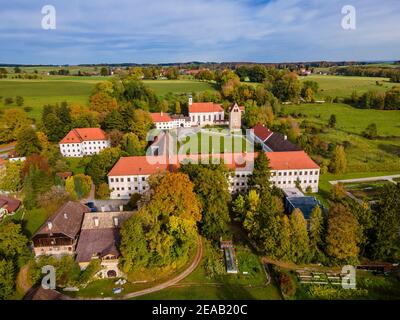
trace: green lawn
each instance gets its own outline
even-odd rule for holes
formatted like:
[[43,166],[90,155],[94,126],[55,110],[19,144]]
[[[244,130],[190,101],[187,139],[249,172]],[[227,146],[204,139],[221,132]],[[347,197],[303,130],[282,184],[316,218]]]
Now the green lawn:
[[[368,77],[339,76],[327,75],[320,75],[314,74],[306,77],[302,77],[302,81],[309,80],[316,81],[319,85],[320,90],[318,94],[317,93],[317,98],[322,98],[327,96],[331,96],[333,98],[337,96],[340,97],[345,97],[350,96],[353,91],[356,91],[360,94],[370,90],[381,91],[385,91],[395,86],[400,86],[398,83],[391,83],[388,78]],[[375,85],[377,80],[383,85],[381,86]]]
[[221,135],[217,133],[207,132],[203,131],[191,136],[186,138],[185,142],[180,145],[181,154],[186,154],[188,151],[191,154],[209,153],[213,154],[218,153],[231,153],[236,152],[240,153],[244,151],[253,151],[249,142],[246,138],[234,135],[229,134],[225,135]]

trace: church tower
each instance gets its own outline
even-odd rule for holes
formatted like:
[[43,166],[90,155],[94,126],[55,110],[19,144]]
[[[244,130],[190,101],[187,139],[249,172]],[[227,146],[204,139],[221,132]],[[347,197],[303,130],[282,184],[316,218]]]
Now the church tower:
[[241,128],[241,121],[242,109],[244,112],[244,107],[240,107],[236,104],[238,103],[233,103],[229,110],[229,127],[230,131],[240,130]]

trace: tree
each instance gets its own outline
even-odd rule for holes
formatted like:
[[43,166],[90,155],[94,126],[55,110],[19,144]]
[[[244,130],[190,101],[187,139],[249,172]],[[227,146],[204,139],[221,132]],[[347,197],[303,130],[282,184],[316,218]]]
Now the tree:
[[43,130],[44,132],[47,136],[50,141],[54,142],[58,142],[65,136],[64,125],[57,115],[54,106],[44,106],[43,110],[42,111],[42,118]]
[[387,186],[385,187],[379,200],[379,204],[375,213],[376,217],[372,232],[372,258],[377,259],[395,261],[400,260],[400,239],[399,235],[400,223],[400,198],[399,200],[400,184]]
[[313,257],[316,257],[316,255],[320,250],[322,247],[322,240],[324,223],[322,213],[321,207],[317,205],[313,209],[310,216],[310,227],[309,232],[310,246],[310,250],[312,254]]
[[66,189],[74,199],[81,199],[86,197],[89,195],[92,185],[92,181],[91,177],[83,174],[78,174],[67,178],[65,184]]
[[334,150],[333,156],[329,164],[329,168],[332,173],[339,174],[343,173],[346,171],[347,165],[346,155],[343,146],[339,145],[337,145]]
[[93,94],[90,98],[90,109],[97,112],[104,113],[109,112],[115,109],[117,109],[118,105],[116,99],[113,97],[104,92],[100,91]]
[[28,127],[21,131],[20,131],[17,137],[17,143],[15,149],[17,153],[21,156],[29,156],[36,153],[40,153],[42,149],[42,145],[39,140],[35,130],[30,127]]
[[146,144],[145,141],[140,141],[136,134],[132,133],[127,133],[122,137],[121,144],[121,150],[127,152],[125,153],[129,156],[135,156],[144,155],[145,153],[145,148]]
[[251,176],[248,181],[248,185],[253,188],[259,189],[261,193],[266,190],[270,190],[271,186],[270,185],[270,171],[269,160],[264,152],[260,152],[254,161],[254,165],[253,172]]
[[15,268],[12,262],[12,261],[7,260],[0,257],[0,300],[5,300],[9,298],[14,292],[14,284],[15,272]]
[[5,98],[4,99],[4,105],[11,105],[14,101],[15,100],[11,97],[7,97]]
[[[123,257],[122,262],[123,268],[127,272],[143,267],[163,267],[179,261],[186,262],[190,249],[194,247],[197,239],[197,224],[201,219],[201,209],[199,200],[193,190],[193,184],[187,175],[182,173],[167,173],[160,176],[153,176],[150,180],[150,184],[153,191],[150,201],[122,226],[121,235],[122,236],[120,249]],[[137,242],[131,240],[140,237]],[[171,185],[175,186],[172,190]]]
[[16,96],[16,97],[15,101],[17,106],[22,106],[24,103],[24,98],[21,96]]
[[121,229],[121,240],[120,249],[122,257],[121,264],[126,272],[129,272],[135,269],[139,269],[148,265],[151,255],[148,248],[148,244],[143,228],[143,218],[139,215],[133,215],[131,219],[127,220],[123,225]]
[[92,178],[93,183],[97,186],[103,182],[107,182],[106,178],[109,171],[114,165],[121,155],[121,150],[118,148],[105,148],[100,153],[93,156],[88,164],[85,169],[85,174],[88,175]]
[[232,212],[235,219],[236,220],[243,222],[244,218],[245,218],[246,204],[245,197],[244,199],[243,195],[239,194],[236,199],[232,202]]
[[224,165],[200,165],[188,164],[181,167],[181,171],[188,174],[195,187],[194,189],[198,197],[199,197],[202,209],[201,231],[204,236],[215,241],[218,241],[220,236],[224,235],[227,231],[227,227],[230,220],[228,206],[228,204],[232,198],[228,190],[227,174],[229,174]]
[[7,161],[4,169],[0,170],[0,190],[14,192],[20,191],[22,186],[21,175],[21,169],[22,165],[21,162],[17,161],[18,162],[13,162]]
[[123,116],[115,109],[108,113],[107,114],[104,120],[104,128],[108,130],[116,129],[117,130],[124,130],[125,126],[125,122]]
[[330,117],[328,124],[329,127],[331,128],[335,128],[337,122],[336,115],[332,114]]
[[284,261],[293,261],[293,257],[292,253],[293,249],[292,240],[292,232],[289,219],[287,215],[283,215],[281,219],[281,230],[279,240],[279,249],[278,258],[283,260]]
[[363,133],[363,136],[369,139],[375,139],[378,135],[377,129],[377,125],[374,123],[372,123],[368,125],[366,129]]
[[296,208],[290,215],[291,238],[292,250],[292,255],[293,261],[297,263],[301,263],[308,262],[310,257],[309,246],[309,239],[307,229],[307,223],[304,218],[304,216],[300,209]]
[[351,212],[346,207],[339,203],[332,203],[329,211],[327,232],[326,239],[326,253],[334,262],[341,263],[353,263],[357,261],[359,251],[357,234],[358,228],[358,224],[357,220]]
[[181,105],[179,101],[176,101],[175,104],[175,114],[180,114],[182,113],[181,109]]
[[25,256],[29,254],[28,247],[27,249],[28,240],[25,235],[22,234],[22,230],[21,225],[10,221],[0,224],[0,256],[4,257],[8,259],[16,259],[19,257]]
[[110,195],[110,192],[109,187],[107,183],[101,183],[96,189],[96,198],[99,199],[109,199]]
[[17,137],[20,131],[26,128],[31,126],[32,121],[28,117],[26,112],[20,109],[6,109],[3,114],[0,118],[0,142],[5,143],[17,140]]
[[102,67],[100,71],[100,75],[103,76],[107,76],[109,75],[109,71],[106,67]]

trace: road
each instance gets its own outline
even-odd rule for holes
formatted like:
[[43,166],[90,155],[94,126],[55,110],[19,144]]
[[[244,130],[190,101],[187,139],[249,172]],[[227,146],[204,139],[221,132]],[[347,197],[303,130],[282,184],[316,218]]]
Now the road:
[[180,274],[174,278],[156,286],[139,291],[126,294],[121,297],[121,299],[128,299],[144,295],[162,290],[167,288],[176,284],[185,278],[189,275],[196,269],[200,262],[202,257],[203,250],[202,240],[200,236],[198,239],[198,243],[196,255],[191,265],[184,271]]
[[330,183],[334,185],[338,183],[348,183],[367,182],[371,182],[381,180],[385,180],[390,181],[396,183],[396,182],[392,180],[395,178],[400,178],[400,174],[398,175],[393,175],[381,176],[373,177],[361,178],[342,180],[337,180],[329,181]]

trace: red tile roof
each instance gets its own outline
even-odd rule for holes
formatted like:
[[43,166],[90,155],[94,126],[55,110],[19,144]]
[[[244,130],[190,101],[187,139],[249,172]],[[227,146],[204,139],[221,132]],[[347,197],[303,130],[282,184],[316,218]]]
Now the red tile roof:
[[254,133],[260,140],[264,141],[268,138],[273,134],[273,132],[264,126],[260,124],[257,124],[253,129],[254,131]]
[[223,112],[224,110],[220,104],[215,104],[211,102],[200,102],[196,103],[192,103],[192,105],[189,105],[189,113],[199,113],[218,112]]
[[162,113],[152,113],[150,114],[153,122],[168,122],[172,121],[172,120],[168,113],[164,113],[160,112]]
[[60,144],[71,143],[79,143],[83,141],[88,141],[107,140],[107,138],[106,134],[102,129],[98,128],[75,128],[70,131],[60,142]]
[[167,170],[168,166],[167,164],[159,164],[165,161],[163,157],[151,156],[134,156],[130,157],[121,157],[108,174],[108,176],[138,175],[148,175],[156,173],[158,171],[163,171]]
[[[108,176],[144,175],[150,175],[155,173],[178,168],[183,160],[192,161],[198,160],[198,164],[203,159],[221,158],[229,169],[243,169],[241,170],[251,169],[250,166],[258,154],[256,153],[239,153],[233,154],[225,153],[227,154],[197,155],[181,155],[169,158],[169,164],[159,164],[166,161],[163,156],[150,156],[147,160],[147,156],[121,157],[109,173]],[[285,170],[308,169],[319,169],[319,166],[303,151],[294,151],[292,152],[267,152],[266,154],[270,161],[270,166],[272,170]],[[210,161],[206,163],[212,163]]]
[[320,167],[303,151],[291,151],[287,152],[267,152],[266,154],[270,161],[270,165],[271,169],[276,170],[280,170],[313,169],[319,169]]

